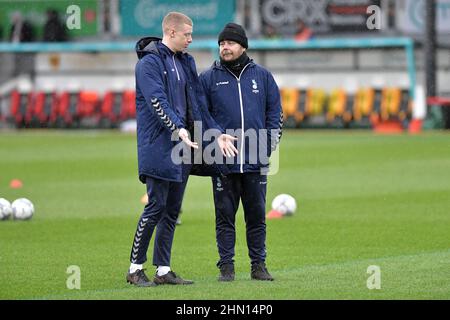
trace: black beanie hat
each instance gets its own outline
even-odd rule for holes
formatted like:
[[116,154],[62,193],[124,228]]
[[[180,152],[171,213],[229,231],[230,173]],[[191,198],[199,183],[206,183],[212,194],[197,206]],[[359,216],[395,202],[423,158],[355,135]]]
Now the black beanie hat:
[[245,30],[239,25],[235,23],[228,23],[224,28],[219,35],[218,41],[219,45],[221,41],[228,40],[234,41],[238,43],[243,47],[247,49],[248,47],[248,40],[246,36]]

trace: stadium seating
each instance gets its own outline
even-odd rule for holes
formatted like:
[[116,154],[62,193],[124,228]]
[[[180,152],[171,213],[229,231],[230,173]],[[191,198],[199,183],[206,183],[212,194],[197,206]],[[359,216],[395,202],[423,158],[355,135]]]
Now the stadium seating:
[[100,126],[105,128],[110,127],[112,128],[117,126],[120,122],[131,119],[135,118],[136,111],[135,110],[135,91],[131,90],[127,90],[123,92],[117,92],[109,91],[105,93],[101,106],[100,112],[101,114]]
[[81,91],[79,95],[77,107],[76,112],[76,116],[77,124],[81,127],[98,127],[100,120],[100,98],[98,93],[94,91]]
[[[319,88],[288,88],[280,88],[281,98],[284,116],[285,127],[322,128],[353,128],[357,127],[372,128],[381,122],[392,121],[402,122],[411,118],[412,109],[408,90],[393,87],[379,88],[359,88],[353,94],[340,87],[329,91]],[[108,91],[103,94],[95,91],[27,92],[12,91],[7,97],[3,97],[9,107],[1,116],[0,120],[8,122],[18,128],[30,127],[71,128],[117,128],[125,121],[136,118],[135,103],[135,90],[128,89],[121,91]]]
[[21,128],[25,126],[25,119],[28,107],[32,99],[33,93],[26,92],[22,93],[16,90],[11,92],[10,99],[10,113],[6,117],[7,121],[13,123],[16,127]]
[[351,112],[350,107],[348,104],[349,97],[346,92],[342,89],[334,89],[330,94],[328,102],[328,108],[326,114],[327,122],[331,125],[338,123],[340,126],[344,126],[350,122],[351,118]]
[[36,92],[31,96],[31,100],[26,112],[25,117],[25,125],[28,127],[47,127],[50,123],[50,119],[52,114],[56,108],[57,99],[56,101],[56,93],[48,92]]
[[305,115],[308,117],[320,116],[324,114],[325,103],[327,98],[327,94],[326,94],[325,90],[312,88],[313,89],[308,89],[307,94],[306,106],[305,111]]
[[354,104],[353,109],[353,119],[356,121],[360,121],[364,118],[369,119],[373,113],[374,109],[375,90],[371,88],[362,88],[356,92]]
[[298,89],[294,88],[284,88],[280,90],[281,101],[283,108],[284,119],[284,123],[286,127],[296,127],[298,123],[303,120],[303,113],[299,110],[298,106],[300,93]]
[[76,111],[78,100],[78,93],[74,92],[61,92],[58,96],[55,109],[50,119],[50,123],[52,127],[63,128],[70,128],[75,126],[76,118]]

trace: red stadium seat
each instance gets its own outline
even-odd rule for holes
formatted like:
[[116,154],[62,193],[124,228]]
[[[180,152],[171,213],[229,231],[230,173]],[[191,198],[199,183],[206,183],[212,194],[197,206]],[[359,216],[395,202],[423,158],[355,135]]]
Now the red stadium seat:
[[79,118],[90,117],[94,116],[99,113],[98,112],[99,99],[99,95],[97,92],[93,91],[81,91],[79,95],[79,98],[77,108],[77,115]]
[[79,92],[62,92],[56,100],[56,106],[50,121],[53,126],[60,127],[71,127],[76,126],[77,115],[76,113],[78,102],[79,96]]
[[130,119],[135,118],[136,113],[135,106],[135,90],[128,90],[123,92],[119,92],[109,91],[105,93],[100,109],[101,118],[101,122],[103,127],[115,127],[121,122]]
[[11,91],[10,102],[10,112],[7,120],[13,123],[19,128],[25,126],[25,118],[28,111],[27,110],[32,99],[32,93],[21,93],[17,90]]
[[30,104],[26,114],[25,120],[26,126],[37,127],[46,127],[49,125],[51,116],[54,112],[57,105],[56,97],[56,93],[48,92],[35,92],[31,97]]
[[127,90],[123,93],[122,108],[121,118],[122,122],[124,120],[133,119],[136,117],[135,92],[134,90]]
[[117,103],[115,98],[121,94],[114,92],[110,91],[105,93],[101,106],[100,111],[101,109],[101,115],[103,119],[107,119],[113,122],[116,122],[118,117],[118,113],[114,112],[115,111],[115,107]]

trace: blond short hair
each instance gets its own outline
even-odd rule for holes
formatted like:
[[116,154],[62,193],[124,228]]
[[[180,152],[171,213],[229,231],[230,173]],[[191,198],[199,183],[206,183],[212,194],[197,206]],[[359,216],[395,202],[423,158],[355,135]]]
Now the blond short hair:
[[178,12],[169,12],[164,18],[162,22],[162,29],[164,34],[168,33],[170,29],[175,29],[182,26],[185,24],[192,26],[193,26],[193,22],[192,22],[191,18],[190,18],[182,13]]

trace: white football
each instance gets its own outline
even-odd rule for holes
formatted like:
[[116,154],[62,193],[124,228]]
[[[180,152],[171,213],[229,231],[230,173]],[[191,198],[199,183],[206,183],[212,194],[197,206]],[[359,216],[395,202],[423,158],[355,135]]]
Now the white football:
[[272,209],[277,211],[287,216],[292,215],[294,214],[297,208],[296,199],[291,196],[287,194],[280,194],[273,199],[272,204]]
[[12,210],[11,203],[7,200],[3,198],[0,198],[0,220],[8,220],[12,213]]
[[33,216],[34,212],[34,207],[33,203],[29,200],[25,198],[19,198],[14,201],[11,205],[12,209],[13,218],[17,220],[25,220],[29,219]]

